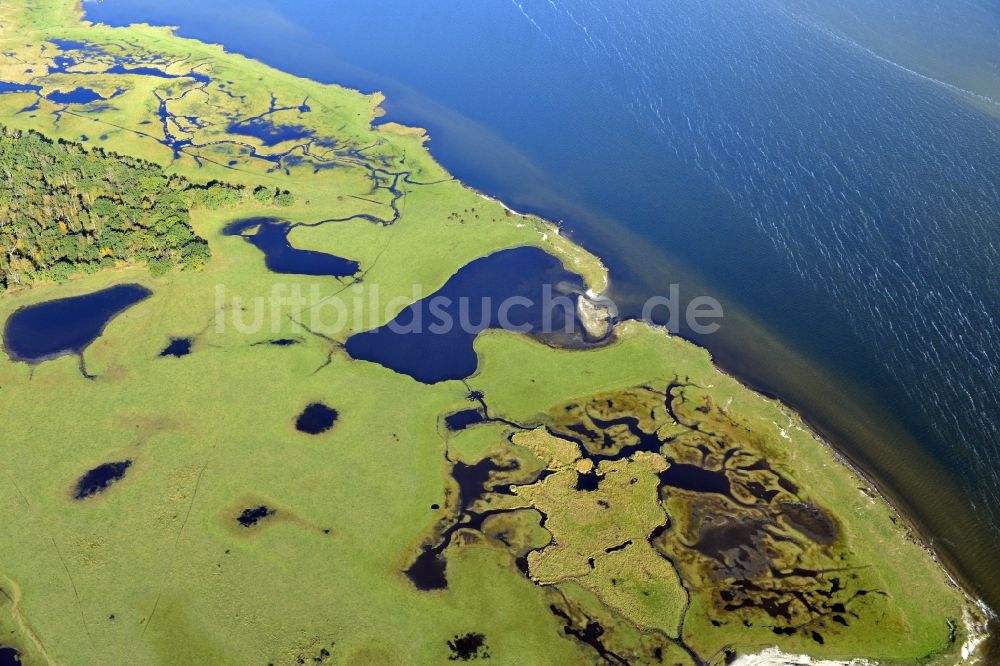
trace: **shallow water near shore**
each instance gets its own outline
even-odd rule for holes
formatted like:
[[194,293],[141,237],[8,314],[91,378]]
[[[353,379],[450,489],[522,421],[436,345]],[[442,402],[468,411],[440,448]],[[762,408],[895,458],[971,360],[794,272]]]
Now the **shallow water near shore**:
[[[641,2],[609,17],[593,2],[457,3],[281,3],[257,0],[235,10],[217,2],[156,4],[142,0],[110,0],[85,6],[91,19],[117,24],[139,21],[180,26],[180,34],[222,44],[291,72],[387,94],[388,119],[430,128],[432,153],[458,178],[516,207],[561,220],[611,267],[613,294],[630,314],[637,314],[644,299],[678,281],[686,298],[706,293],[722,299],[728,314],[720,334],[695,340],[709,348],[723,367],[801,410],[810,423],[874,477],[919,523],[949,562],[994,606],[1000,605],[1000,476],[1000,416],[995,313],[1000,311],[997,265],[1000,164],[1000,125],[980,96],[989,86],[963,93],[967,81],[945,78],[984,54],[964,52],[932,72],[900,42],[886,58],[824,16],[809,12],[809,3],[772,1],[747,6],[734,0],[707,6],[684,0],[666,7]],[[1000,21],[952,21],[976,14],[982,3],[963,0],[946,9],[933,28],[965,42],[987,43]]]

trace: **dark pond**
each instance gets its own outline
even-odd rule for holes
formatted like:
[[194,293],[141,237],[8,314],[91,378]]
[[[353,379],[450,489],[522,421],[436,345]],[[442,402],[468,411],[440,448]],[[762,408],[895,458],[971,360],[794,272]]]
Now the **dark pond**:
[[79,479],[76,485],[74,497],[79,501],[105,491],[110,486],[124,477],[126,472],[133,465],[131,460],[105,463],[90,470]]
[[338,418],[338,412],[334,409],[327,406],[321,403],[312,403],[306,407],[296,420],[295,428],[304,433],[314,435],[320,434],[330,429]]
[[575,490],[591,492],[596,491],[599,487],[601,482],[604,478],[604,474],[599,474],[596,465],[591,471],[583,473],[577,472],[577,481],[575,486]]
[[462,513],[469,508],[488,491],[492,489],[490,482],[494,472],[508,471],[517,467],[516,462],[508,465],[500,465],[491,458],[487,458],[473,464],[468,464],[458,461],[454,463],[452,475],[459,487],[459,509]]
[[467,661],[477,659],[486,659],[490,658],[490,653],[486,643],[486,638],[484,634],[476,632],[460,635],[456,635],[451,639],[446,642],[451,651],[449,660],[454,661]]
[[267,506],[262,505],[257,507],[245,508],[237,518],[237,522],[242,526],[248,528],[254,526],[261,520],[275,514],[274,510],[268,508]]
[[187,355],[191,352],[192,340],[189,338],[173,338],[170,343],[160,354],[161,357],[182,357]]
[[459,431],[476,424],[484,422],[487,419],[480,409],[468,409],[456,412],[445,417],[445,424],[449,431]]
[[149,76],[168,79],[187,78],[191,78],[201,83],[208,83],[211,79],[207,76],[194,71],[181,74],[170,74],[159,68],[146,66],[137,66],[127,67],[121,63],[119,63],[101,73],[105,74],[138,75]]
[[[337,277],[349,277],[358,273],[360,267],[357,262],[322,252],[293,248],[286,237],[294,225],[286,221],[273,218],[251,218],[232,223],[226,227],[223,233],[229,236],[240,236],[264,253],[267,268],[274,273]],[[255,228],[256,232],[246,234]]]
[[0,666],[20,666],[22,663],[20,653],[15,649],[11,647],[3,645],[0,645]]
[[383,327],[353,335],[346,341],[346,349],[352,358],[374,362],[427,383],[466,378],[475,372],[478,363],[473,343],[477,335],[485,329],[504,327],[549,339],[570,342],[583,341],[583,331],[575,316],[577,295],[585,289],[579,277],[566,271],[558,260],[538,248],[523,247],[501,251],[472,262],[461,269],[436,293],[413,304]]
[[301,340],[286,338],[281,338],[268,341],[268,344],[275,346],[281,347],[285,347],[294,345],[299,344]]
[[[458,461],[453,465],[452,475],[459,488],[458,520],[445,529],[437,543],[424,545],[410,566],[403,572],[416,588],[423,591],[443,589],[448,588],[447,571],[447,560],[443,554],[458,529],[481,530],[483,522],[488,516],[508,511],[504,509],[479,512],[470,510],[471,506],[487,492],[499,492],[510,493],[511,484],[495,485],[493,477],[494,472],[510,471],[518,468],[518,463],[514,461],[504,464],[499,464],[490,457],[473,464],[468,464]],[[432,509],[436,510],[441,507],[437,504],[433,504]]]
[[439,549],[425,546],[411,565],[404,573],[417,589],[423,591],[446,589],[448,585],[447,576],[447,561],[440,555]]
[[696,492],[721,494],[727,496],[731,496],[730,484],[726,474],[720,471],[711,471],[695,465],[676,463],[671,463],[670,467],[658,475],[662,485]]
[[227,129],[229,133],[258,138],[266,146],[273,146],[286,141],[303,139],[312,136],[315,131],[299,125],[277,124],[267,119],[259,117],[231,124]]
[[302,340],[297,338],[277,338],[253,343],[253,346],[266,345],[280,347],[287,347],[303,343]]
[[4,329],[4,347],[10,357],[17,361],[38,362],[64,354],[80,353],[100,335],[109,321],[126,309],[150,296],[152,292],[139,284],[119,285],[89,294],[44,302],[19,309],[10,316]]
[[45,96],[51,101],[62,104],[85,104],[96,101],[106,99],[96,91],[83,87],[78,87],[73,90],[68,92],[60,91],[52,91]]
[[[142,75],[168,79],[185,78],[191,78],[200,83],[208,83],[211,79],[206,75],[193,71],[182,74],[171,74],[160,68],[137,62],[135,58],[130,56],[120,56],[115,59],[115,64],[102,72],[93,72],[95,74]],[[108,57],[112,55],[99,46],[84,41],[51,39],[49,41],[65,52],[79,51],[87,55]],[[50,72],[65,72],[71,67],[77,64],[78,58],[62,54],[55,57],[55,67],[50,69]],[[81,72],[78,74],[91,74],[92,72]]]

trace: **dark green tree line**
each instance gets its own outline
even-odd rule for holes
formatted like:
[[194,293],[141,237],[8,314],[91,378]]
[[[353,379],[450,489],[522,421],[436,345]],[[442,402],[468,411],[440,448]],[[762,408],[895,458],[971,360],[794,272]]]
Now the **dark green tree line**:
[[[184,269],[201,267],[211,256],[207,242],[196,234],[189,223],[191,206],[218,208],[236,204],[246,197],[260,198],[242,187],[221,183],[196,184],[180,175],[169,175],[155,163],[62,140],[54,141],[36,132],[0,129],[0,290],[43,280],[63,280],[75,274],[90,273],[122,262],[145,263],[154,274],[161,274],[179,266]],[[286,205],[292,195],[275,191],[273,203]]]

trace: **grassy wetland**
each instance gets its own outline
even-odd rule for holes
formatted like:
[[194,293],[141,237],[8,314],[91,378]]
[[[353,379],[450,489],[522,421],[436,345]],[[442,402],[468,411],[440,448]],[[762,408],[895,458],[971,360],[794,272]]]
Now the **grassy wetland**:
[[[211,248],[203,266],[163,272],[124,258],[92,274],[8,290],[0,299],[0,319],[32,305],[130,283],[152,293],[114,316],[91,344],[36,364],[0,357],[2,476],[0,495],[0,645],[17,650],[25,663],[347,663],[626,663],[713,664],[775,646],[787,653],[894,663],[957,663],[979,611],[888,504],[790,411],[716,370],[706,351],[644,324],[624,321],[602,348],[565,350],[510,331],[487,331],[474,341],[479,367],[468,378],[425,384],[375,363],[352,360],[343,347],[351,335],[385,325],[418,297],[439,291],[465,265],[506,249],[532,245],[552,255],[596,293],[608,286],[601,262],[540,219],[518,214],[460,184],[429,156],[421,130],[378,122],[380,97],[293,77],[216,47],[145,25],[119,29],[84,23],[71,1],[43,0],[1,6],[0,124],[152,162],[195,183],[241,185],[243,194],[190,208],[190,226]],[[269,270],[264,253],[244,236],[262,232],[260,221],[232,234],[233,222],[280,219],[289,246],[357,262],[356,274],[327,277]],[[276,293],[316,293],[321,304],[346,294],[378,304],[372,312],[348,310],[342,326],[318,331],[312,310],[269,312],[256,327],[253,303]]]

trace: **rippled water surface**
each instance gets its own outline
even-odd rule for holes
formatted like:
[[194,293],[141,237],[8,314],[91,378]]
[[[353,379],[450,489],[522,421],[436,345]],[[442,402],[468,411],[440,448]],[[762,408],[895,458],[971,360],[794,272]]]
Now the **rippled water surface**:
[[689,297],[705,291],[722,299],[730,314],[721,333],[702,340],[727,367],[789,401],[912,508],[938,544],[995,606],[1000,600],[1000,379],[1000,101],[1000,4],[996,0],[914,1],[809,0],[623,1],[612,10],[598,0],[460,0],[351,2],[251,0],[236,7],[217,0],[179,0],[168,5],[140,0],[108,0],[86,8],[91,18],[118,24],[138,20],[179,25],[182,34],[217,42],[298,74],[387,93],[389,118],[431,128],[433,153],[460,178],[523,208],[561,219],[610,263],[617,298],[632,308],[676,280]]

